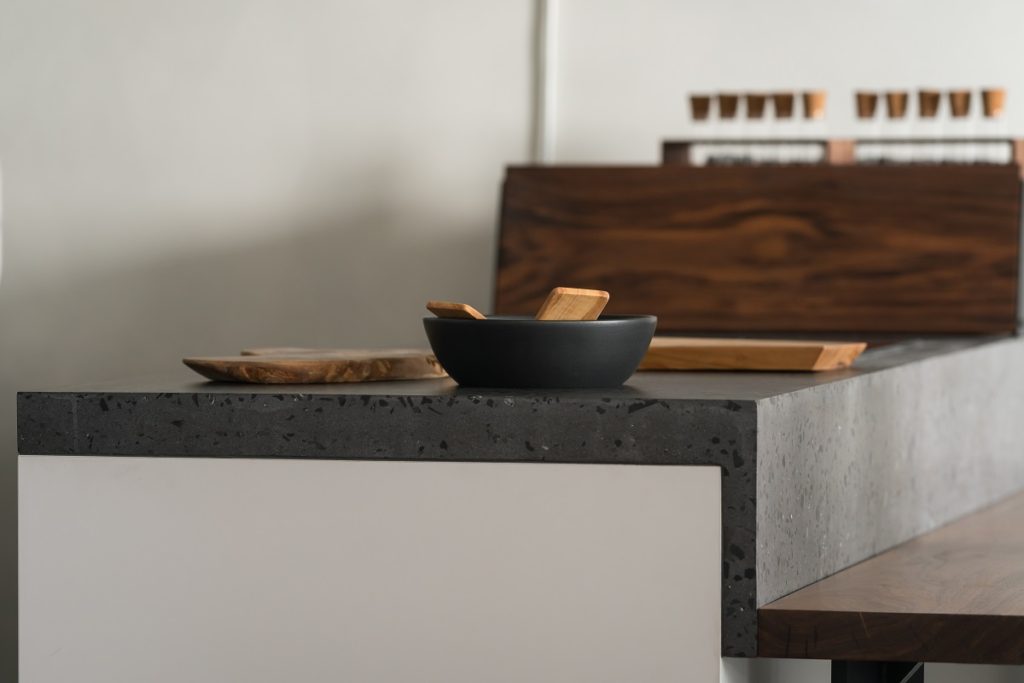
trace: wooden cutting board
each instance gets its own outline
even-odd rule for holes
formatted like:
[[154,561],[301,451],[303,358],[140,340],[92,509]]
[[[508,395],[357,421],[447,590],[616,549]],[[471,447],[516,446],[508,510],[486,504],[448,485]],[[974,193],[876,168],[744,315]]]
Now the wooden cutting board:
[[257,348],[243,350],[241,356],[213,357],[193,357],[183,359],[184,364],[210,380],[266,384],[294,384],[337,383],[440,378],[447,376],[432,353],[424,350],[402,349],[346,350],[288,348]]
[[690,338],[661,336],[653,339],[649,349],[640,365],[639,370],[747,370],[770,371],[822,371],[849,367],[867,346],[865,342],[845,342],[716,338]]

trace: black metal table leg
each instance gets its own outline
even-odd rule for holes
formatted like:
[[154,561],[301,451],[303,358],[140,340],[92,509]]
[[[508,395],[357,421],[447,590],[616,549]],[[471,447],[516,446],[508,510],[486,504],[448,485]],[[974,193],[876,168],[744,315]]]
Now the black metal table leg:
[[831,683],[924,683],[924,663],[888,662],[833,661],[831,667]]

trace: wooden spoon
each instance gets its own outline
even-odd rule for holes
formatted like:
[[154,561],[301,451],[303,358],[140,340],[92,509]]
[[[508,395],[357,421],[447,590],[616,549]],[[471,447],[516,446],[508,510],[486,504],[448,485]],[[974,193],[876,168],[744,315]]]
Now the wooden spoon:
[[596,320],[608,303],[610,296],[608,291],[562,287],[557,287],[552,290],[536,315],[536,320]]
[[[564,287],[556,287],[551,291],[535,317],[538,320],[596,320],[608,303],[610,296],[607,291]],[[431,300],[427,304],[426,308],[440,318],[469,319],[482,320],[486,317],[473,307],[467,304],[455,302]]]
[[468,304],[454,302],[430,300],[427,304],[426,308],[440,318],[471,319],[482,320],[486,317],[476,309]]

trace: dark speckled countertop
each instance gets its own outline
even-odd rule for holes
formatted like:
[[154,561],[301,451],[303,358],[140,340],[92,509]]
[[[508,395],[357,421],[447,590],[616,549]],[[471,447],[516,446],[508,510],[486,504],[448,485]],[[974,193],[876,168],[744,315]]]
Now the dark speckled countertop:
[[[910,342],[869,350],[852,369],[828,373],[638,373],[624,386],[615,390],[557,391],[462,389],[447,380],[308,386],[218,384],[199,381],[184,368],[176,375],[18,394],[18,444],[21,455],[244,457],[407,460],[412,459],[719,466],[723,475],[723,655],[756,654],[756,607],[838,569],[820,559],[820,539],[802,547],[810,525],[824,538],[857,537],[867,525],[885,521],[850,512],[826,514],[836,503],[835,476],[847,476],[872,448],[893,447],[864,438],[884,418],[888,440],[892,430],[921,430],[920,420],[930,419],[927,401],[935,401],[934,415],[945,415],[946,403],[932,395],[955,390],[959,381],[973,386],[980,381],[970,366],[1013,377],[1019,364],[1020,386],[1024,386],[1024,355],[1019,340],[948,339]],[[924,513],[893,509],[895,533],[847,543],[837,562],[850,564],[941,521],[960,508],[928,503]],[[999,455],[994,452],[979,464],[976,483],[960,469],[955,474],[976,494],[959,507],[982,504],[1011,485],[1024,485],[1024,471],[1015,470],[998,485],[984,478]],[[857,472],[858,482],[887,496],[886,472]],[[941,456],[926,452],[935,477],[954,476],[936,465]],[[812,471],[817,473],[797,490],[787,483]],[[781,495],[765,489],[766,481],[778,481]]]

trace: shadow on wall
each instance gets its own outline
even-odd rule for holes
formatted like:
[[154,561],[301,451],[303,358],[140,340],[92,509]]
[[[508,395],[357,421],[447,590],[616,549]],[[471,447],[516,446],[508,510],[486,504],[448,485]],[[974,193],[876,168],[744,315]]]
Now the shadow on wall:
[[[0,300],[0,439],[5,457],[0,462],[0,680],[14,680],[13,664],[16,651],[16,470],[15,391],[53,388],[76,383],[185,372],[180,360],[185,355],[232,354],[246,346],[267,345],[351,346],[427,346],[420,321],[427,298],[459,298],[488,308],[491,296],[495,242],[493,212],[483,224],[452,225],[434,211],[413,212],[386,198],[361,203],[349,200],[347,209],[312,210],[275,237],[250,241],[240,238],[237,245],[172,256],[158,255],[79,276],[69,284],[19,287],[19,269],[44,268],[42,264],[12,263],[18,256],[10,253]],[[266,234],[247,226],[230,226],[229,235]],[[19,229],[16,216],[8,216],[9,232]]]

